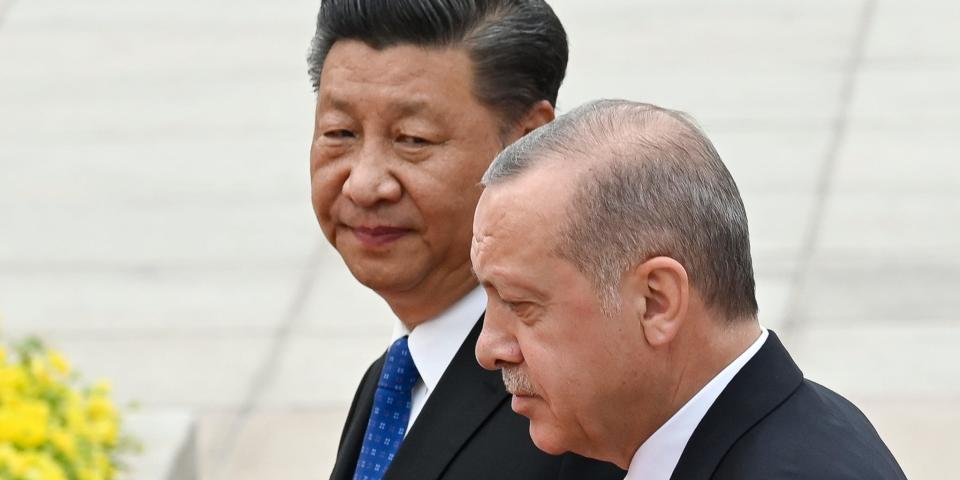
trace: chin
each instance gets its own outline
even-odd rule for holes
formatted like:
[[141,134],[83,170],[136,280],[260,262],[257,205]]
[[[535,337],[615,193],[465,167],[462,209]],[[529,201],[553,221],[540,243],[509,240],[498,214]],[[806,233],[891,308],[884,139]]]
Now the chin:
[[565,453],[570,450],[564,446],[560,436],[555,432],[547,431],[545,432],[535,427],[534,423],[531,421],[530,431],[529,433],[534,444],[539,450],[552,455],[560,455]]
[[418,284],[418,280],[422,280],[422,275],[415,275],[419,270],[413,265],[405,265],[393,262],[388,259],[379,259],[359,258],[341,253],[344,262],[353,276],[358,282],[381,295],[389,293],[406,291]]
[[367,268],[348,263],[347,265],[352,274],[357,281],[368,288],[379,293],[397,290],[399,285],[403,285],[405,279],[402,278],[397,274],[386,269]]

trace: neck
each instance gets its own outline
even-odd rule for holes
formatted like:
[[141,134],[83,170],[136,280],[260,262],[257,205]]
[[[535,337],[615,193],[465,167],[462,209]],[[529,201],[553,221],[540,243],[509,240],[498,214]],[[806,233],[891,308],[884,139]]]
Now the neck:
[[761,334],[761,330],[756,320],[739,320],[732,324],[720,322],[715,319],[705,318],[702,324],[704,328],[690,329],[677,337],[667,350],[660,366],[664,378],[656,390],[661,392],[654,396],[646,396],[646,402],[638,401],[634,406],[636,414],[626,416],[635,420],[631,425],[623,425],[624,434],[619,436],[623,441],[611,449],[610,460],[623,469],[627,469],[637,451],[659,428],[669,420],[716,376],[754,343]]
[[377,292],[388,304],[394,313],[398,317],[408,330],[413,331],[417,326],[438,316],[477,287],[478,283],[468,267],[457,271],[434,281],[424,282],[414,289],[396,292]]

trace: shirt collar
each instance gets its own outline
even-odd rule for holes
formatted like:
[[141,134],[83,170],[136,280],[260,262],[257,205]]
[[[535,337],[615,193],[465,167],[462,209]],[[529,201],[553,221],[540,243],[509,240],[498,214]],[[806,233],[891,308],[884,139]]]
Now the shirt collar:
[[477,287],[439,315],[417,326],[411,332],[398,319],[394,328],[393,340],[409,334],[408,347],[421,378],[428,391],[433,391],[444,372],[478,320],[485,310],[487,299],[486,292],[482,288]]
[[733,378],[764,344],[768,336],[768,331],[763,328],[760,337],[739,356],[708,383],[649,438],[642,444],[633,457],[625,480],[669,480],[690,437],[709,409]]

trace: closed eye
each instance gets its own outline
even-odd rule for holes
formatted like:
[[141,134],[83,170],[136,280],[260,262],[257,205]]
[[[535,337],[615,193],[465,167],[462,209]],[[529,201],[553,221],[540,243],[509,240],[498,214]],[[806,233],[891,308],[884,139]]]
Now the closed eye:
[[510,309],[512,313],[518,316],[523,316],[530,311],[532,305],[530,302],[526,302],[522,301],[518,302],[504,301],[504,304]]
[[432,144],[432,142],[424,138],[415,136],[407,135],[401,135],[397,137],[396,141],[406,146],[413,147],[418,147],[427,146]]
[[355,138],[354,132],[344,129],[335,129],[324,132],[324,137],[331,139],[338,139]]

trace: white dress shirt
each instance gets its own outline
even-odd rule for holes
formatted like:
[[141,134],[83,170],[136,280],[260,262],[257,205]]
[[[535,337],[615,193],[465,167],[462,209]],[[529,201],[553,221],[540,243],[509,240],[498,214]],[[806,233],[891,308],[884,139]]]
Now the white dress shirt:
[[471,330],[485,310],[487,299],[486,293],[481,287],[477,287],[441,314],[419,325],[411,333],[398,319],[394,327],[393,341],[408,334],[408,348],[419,373],[420,377],[412,392],[411,412],[407,430],[408,433],[430,395],[435,389],[440,379]]
[[642,444],[633,457],[625,480],[669,480],[690,437],[709,409],[733,378],[763,345],[768,336],[768,331],[762,328],[762,333],[754,343],[708,383],[650,437]]

